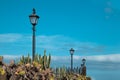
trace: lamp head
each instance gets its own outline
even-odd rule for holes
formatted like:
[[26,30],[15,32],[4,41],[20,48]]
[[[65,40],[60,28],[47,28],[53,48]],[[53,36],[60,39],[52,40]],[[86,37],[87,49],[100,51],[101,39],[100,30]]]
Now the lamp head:
[[40,16],[36,15],[36,12],[34,8],[33,9],[33,13],[29,16],[31,24],[34,26],[37,24],[39,17]]
[[73,55],[75,50],[72,48],[69,50],[71,55]]

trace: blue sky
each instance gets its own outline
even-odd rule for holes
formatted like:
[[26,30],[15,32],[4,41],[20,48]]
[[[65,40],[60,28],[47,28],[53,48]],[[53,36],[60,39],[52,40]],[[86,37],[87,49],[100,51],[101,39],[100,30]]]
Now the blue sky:
[[[101,71],[101,68],[104,67],[109,70],[113,69],[116,64],[117,64],[117,68],[117,69],[113,71],[118,71],[120,70],[120,66],[116,63],[120,63],[120,4],[119,6],[120,1],[118,0],[1,0],[0,3],[0,55],[2,55],[7,59],[11,59],[20,57],[22,55],[27,55],[29,52],[31,55],[31,47],[32,43],[31,39],[32,31],[32,26],[30,23],[28,15],[32,14],[32,9],[35,8],[37,13],[40,17],[39,21],[36,27],[37,28],[36,35],[37,40],[36,38],[37,43],[36,48],[36,52],[42,54],[45,49],[47,50],[47,53],[51,53],[53,58],[53,62],[59,61],[61,59],[65,61],[61,64],[66,64],[66,63],[70,64],[69,61],[70,60],[69,55],[69,50],[72,46],[75,50],[74,59],[77,65],[81,59],[82,57],[86,58],[88,62],[88,66],[89,70],[93,70],[98,69],[97,73],[95,72],[90,71],[88,75],[93,75],[93,77],[95,76],[95,80],[105,80],[100,78],[102,77],[98,76],[100,75],[99,71]],[[115,75],[113,80],[116,78],[119,79],[119,76]],[[110,74],[111,76],[113,72],[112,70]],[[96,79],[96,76],[101,77],[98,79],[98,77]],[[106,77],[106,79],[110,80]],[[107,73],[106,76],[108,76]]]
[[36,35],[37,33],[37,51],[38,53],[42,53],[44,49],[48,50],[51,54],[56,55],[67,55],[68,50],[72,47],[76,50],[76,55],[90,55],[111,54],[117,54],[120,52],[119,47],[120,49],[120,37],[119,39],[120,33],[120,23],[119,25],[120,17],[120,10],[119,1],[117,0],[65,0],[60,0],[58,1],[54,0],[48,1],[50,0],[29,0],[31,1],[23,0],[18,0],[20,1],[15,0],[9,1],[11,0],[3,0],[5,1],[0,1],[0,8],[1,14],[0,12],[1,18],[0,19],[1,23],[0,34],[1,37],[0,42],[0,52],[3,54],[22,54],[31,53],[31,39],[30,39],[32,32],[31,28],[32,26],[29,21],[28,15],[29,16],[32,12],[32,8],[36,9],[37,13],[40,17],[39,21],[37,27],[36,25],[37,30]]

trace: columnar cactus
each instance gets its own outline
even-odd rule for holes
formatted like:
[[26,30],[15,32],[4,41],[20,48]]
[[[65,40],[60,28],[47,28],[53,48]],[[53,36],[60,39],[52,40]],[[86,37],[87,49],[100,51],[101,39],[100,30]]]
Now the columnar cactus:
[[41,56],[39,56],[39,63],[43,63],[42,64],[43,69],[50,68],[51,59],[51,55],[49,53],[49,56],[46,56],[46,51],[45,49],[44,54],[41,58]]
[[3,56],[0,56],[0,67],[4,65],[3,60]]
[[31,59],[29,53],[28,55],[28,61],[30,64],[32,60]]
[[0,56],[0,62],[4,61],[3,60],[3,56]]
[[25,63],[24,57],[23,55],[20,59],[20,62],[18,63],[23,64]]
[[47,68],[50,68],[51,59],[51,55],[49,53],[49,56],[47,60]]
[[39,64],[42,64],[43,60],[40,54],[39,56]]

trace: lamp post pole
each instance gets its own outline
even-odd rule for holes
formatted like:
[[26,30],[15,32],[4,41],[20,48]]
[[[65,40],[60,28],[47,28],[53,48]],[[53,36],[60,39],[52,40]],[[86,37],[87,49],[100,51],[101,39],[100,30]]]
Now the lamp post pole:
[[35,31],[36,31],[35,27],[37,24],[39,18],[38,14],[37,16],[34,8],[33,9],[33,13],[29,16],[31,24],[33,25],[32,28],[33,33],[32,38],[32,60],[34,61],[36,49],[36,40]]
[[71,54],[71,73],[73,70],[73,54]]
[[33,25],[32,30],[33,30],[32,41],[32,58],[34,62],[34,60],[36,49],[36,42],[35,29],[35,25]]
[[71,57],[71,72],[73,72],[73,55],[75,50],[72,48],[68,51],[70,51]]

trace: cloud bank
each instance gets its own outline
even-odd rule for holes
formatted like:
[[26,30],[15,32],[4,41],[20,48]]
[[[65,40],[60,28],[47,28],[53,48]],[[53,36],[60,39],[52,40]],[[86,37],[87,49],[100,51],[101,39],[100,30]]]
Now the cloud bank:
[[[116,53],[110,54],[106,53],[109,55],[102,54],[104,55],[100,54],[104,52],[108,52],[104,50],[105,48],[106,47],[102,45],[102,46],[96,43],[90,42],[83,42],[73,39],[72,38],[61,35],[53,35],[49,36],[45,35],[37,35],[36,40],[38,41],[36,41],[37,46],[36,44],[37,49],[42,49],[42,51],[45,49],[49,51],[52,51],[52,60],[54,61],[58,60],[62,60],[69,61],[70,59],[70,57],[69,50],[72,46],[75,50],[74,60],[78,61],[82,59],[83,58],[85,58],[89,61],[96,61],[103,62],[101,61],[112,62],[120,62],[120,56],[119,52],[118,54]],[[17,58],[21,56],[17,56],[7,55],[10,53],[8,52],[15,53],[14,55],[17,55],[17,53],[21,55],[26,55],[23,52],[28,50],[29,51],[31,51],[31,35],[27,35],[17,34],[10,33],[6,34],[0,34],[0,52],[4,54],[0,54],[5,56],[4,57],[7,59],[13,58]],[[91,54],[91,53],[95,53],[96,54]],[[22,52],[19,51],[24,51]],[[22,53],[24,54],[21,54]]]
[[[107,55],[103,55],[89,56],[80,56],[74,55],[73,57],[75,61],[79,61],[83,59],[84,57],[87,61],[91,61],[104,62],[119,62],[120,64],[120,54],[111,54]],[[52,61],[61,61],[59,60],[65,61],[69,61],[70,60],[70,56],[52,56]],[[19,58],[22,56],[20,55],[1,55],[4,56],[4,59],[14,59]]]
[[[102,45],[97,44],[92,42],[82,42],[78,40],[73,39],[73,38],[61,35],[49,35],[51,36],[45,35],[37,35],[36,38],[36,47],[38,50],[39,53],[39,49],[45,49],[50,51],[54,51],[54,53],[60,53],[58,54],[68,52],[71,47],[73,47],[75,50],[76,54],[83,53],[87,53],[102,52],[104,50],[104,46]],[[31,51],[32,40],[31,37],[32,39],[31,35],[16,34],[10,33],[6,33],[8,34],[0,34],[0,45],[1,49],[0,52],[4,53],[8,53],[7,52],[7,51],[12,53],[19,51],[17,52],[21,53],[26,53],[23,51],[27,51],[28,49],[28,52]],[[12,49],[13,47],[15,51],[13,52]],[[18,49],[21,48],[23,49]],[[6,52],[4,52],[5,50]],[[21,50],[22,52],[20,52]]]
[[22,38],[23,36],[21,34],[17,34],[9,33],[7,34],[0,34],[0,43],[6,43],[15,42]]

